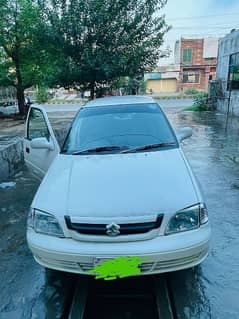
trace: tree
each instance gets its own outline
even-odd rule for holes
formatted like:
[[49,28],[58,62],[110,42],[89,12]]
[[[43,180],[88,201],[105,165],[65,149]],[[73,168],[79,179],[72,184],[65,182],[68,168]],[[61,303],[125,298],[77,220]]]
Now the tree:
[[25,113],[24,90],[44,79],[45,68],[47,67],[47,53],[45,49],[42,45],[44,34],[40,29],[42,25],[41,13],[39,7],[32,0],[0,0],[0,85],[5,86],[14,86],[16,89],[20,115]]
[[[64,66],[63,70],[68,70],[65,77],[65,85],[73,84],[89,86],[91,93],[93,99],[97,83],[104,84],[108,83],[122,76],[128,76],[133,77],[141,74],[146,71],[150,71],[156,64],[161,53],[160,48],[163,42],[163,37],[169,28],[166,23],[164,16],[160,16],[160,9],[165,5],[167,0],[73,0],[69,1],[63,0],[39,0],[44,11],[47,25],[50,25],[51,42],[55,44],[55,48],[61,48],[64,61]],[[62,82],[62,79],[60,68],[58,75]]]

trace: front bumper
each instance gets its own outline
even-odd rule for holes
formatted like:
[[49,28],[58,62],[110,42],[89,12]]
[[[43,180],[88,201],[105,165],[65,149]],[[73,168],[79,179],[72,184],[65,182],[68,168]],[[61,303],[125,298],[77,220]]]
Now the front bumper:
[[118,257],[139,256],[143,258],[147,257],[147,261],[143,262],[140,267],[142,275],[161,273],[174,271],[193,267],[201,263],[208,256],[210,233],[210,226],[206,225],[197,230],[187,232],[168,236],[159,236],[153,239],[144,241],[116,243],[96,243],[79,241],[68,238],[59,238],[35,233],[33,229],[28,229],[27,236],[28,244],[37,262],[45,267],[62,271],[81,274],[88,274],[88,271],[94,268],[101,260],[110,259]]

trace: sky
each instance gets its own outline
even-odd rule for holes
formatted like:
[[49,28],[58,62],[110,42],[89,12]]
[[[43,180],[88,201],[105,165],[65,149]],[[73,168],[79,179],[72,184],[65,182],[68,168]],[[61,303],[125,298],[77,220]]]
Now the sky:
[[[169,0],[161,12],[166,15],[166,22],[173,27],[166,35],[163,47],[169,46],[174,52],[174,42],[182,37],[190,38],[223,37],[234,28],[239,28],[239,0]],[[174,62],[173,52],[169,59],[161,59],[159,64],[168,64]]]

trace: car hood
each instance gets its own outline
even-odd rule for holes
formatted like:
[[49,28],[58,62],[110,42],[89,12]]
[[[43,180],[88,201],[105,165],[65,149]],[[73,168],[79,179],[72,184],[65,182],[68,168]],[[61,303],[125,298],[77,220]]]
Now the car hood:
[[68,215],[74,218],[91,219],[118,217],[129,217],[140,216],[144,217],[161,213],[173,212],[185,208],[198,202],[197,196],[188,167],[180,149],[174,149],[154,152],[140,153],[81,156],[63,155],[59,154],[56,158],[44,179],[36,195],[32,206],[47,212],[63,216]]

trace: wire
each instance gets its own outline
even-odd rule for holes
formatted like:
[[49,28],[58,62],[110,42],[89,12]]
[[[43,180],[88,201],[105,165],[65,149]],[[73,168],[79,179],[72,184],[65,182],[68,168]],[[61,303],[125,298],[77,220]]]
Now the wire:
[[228,16],[238,16],[239,14],[239,13],[225,13],[223,14],[214,14],[210,15],[194,16],[188,17],[172,18],[167,18],[167,20],[174,21],[183,20],[187,19],[188,20],[196,19],[207,18],[213,17]]
[[205,26],[201,27],[195,26],[187,27],[189,26],[182,27],[184,26],[178,27],[176,27],[172,26],[172,30],[180,29],[183,30],[188,29],[190,30],[195,29],[199,30],[202,29],[213,30],[224,29],[222,30],[227,29],[238,29],[239,27],[237,26],[226,26],[222,27],[218,26],[212,27],[214,26],[209,27]]
[[184,33],[186,34],[181,34],[180,36],[173,38],[170,37],[169,41],[166,40],[168,39],[165,39],[165,43],[169,43],[167,42],[171,41],[171,43],[176,41],[179,40],[180,40],[180,38],[193,39],[195,39],[193,38],[198,39],[210,37],[215,37],[220,38],[225,36],[225,33],[215,33],[217,34],[209,33],[211,34],[207,33],[194,34],[190,34]]

